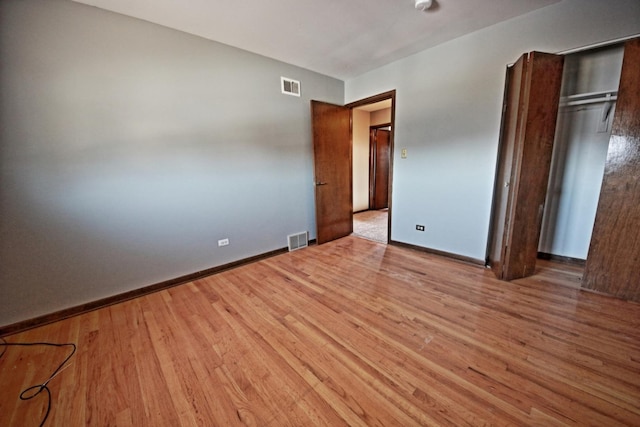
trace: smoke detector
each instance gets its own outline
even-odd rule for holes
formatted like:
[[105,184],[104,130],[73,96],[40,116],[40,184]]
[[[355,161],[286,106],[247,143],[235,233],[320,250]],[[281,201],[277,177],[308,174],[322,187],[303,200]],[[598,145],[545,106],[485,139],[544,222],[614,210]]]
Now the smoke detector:
[[415,0],[415,7],[417,10],[424,11],[432,7],[433,3],[433,0]]

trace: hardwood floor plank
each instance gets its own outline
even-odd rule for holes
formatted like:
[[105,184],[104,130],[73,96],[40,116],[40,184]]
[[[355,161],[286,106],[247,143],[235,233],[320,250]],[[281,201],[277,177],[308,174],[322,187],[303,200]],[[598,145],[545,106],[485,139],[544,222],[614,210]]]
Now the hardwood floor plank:
[[[288,333],[280,322],[271,321],[269,316],[262,314],[267,306],[259,305],[260,301],[256,299],[247,299],[242,295],[238,295],[231,291],[233,287],[225,287],[224,290],[231,290],[223,295],[222,299],[231,303],[235,303],[238,297],[241,301],[245,301],[245,304],[236,304],[239,309],[238,316],[243,319],[243,323],[249,330],[258,330],[263,329],[261,325],[269,325],[269,330],[265,330],[261,337],[260,343],[264,346],[267,351],[273,351],[280,356],[281,362],[284,362],[283,369],[288,370],[290,368],[297,372],[300,382],[298,387],[305,390],[305,397],[304,401],[315,398],[310,392],[314,386],[318,384],[317,372],[313,372],[308,369],[308,364],[303,366],[298,363],[298,359],[276,338],[277,333],[276,328],[281,333]],[[333,412],[330,407],[326,407],[324,413],[323,417],[330,416],[329,420],[321,424],[329,425],[337,425],[341,419],[333,416]],[[304,402],[299,400],[297,395],[292,401],[291,407],[297,402]],[[307,411],[310,415],[314,413],[313,411]]]
[[[71,365],[50,382],[53,406],[48,425],[132,425],[359,426],[372,425],[479,426],[483,425],[604,426],[640,425],[640,305],[581,291],[575,286],[581,272],[573,266],[566,271],[552,263],[541,263],[538,275],[508,283],[499,281],[481,267],[408,249],[351,237],[281,255],[8,337],[11,342],[41,341],[76,342],[79,347]],[[24,388],[42,382],[65,357],[65,349],[10,347],[0,360],[0,425],[38,425],[47,406],[42,396],[25,403],[17,398]]]
[[[323,314],[313,313],[311,317],[312,318],[321,318],[325,319],[328,317],[326,313]],[[360,328],[359,331],[363,331],[367,327],[363,325],[358,324],[357,327]],[[335,309],[335,307],[341,305],[337,302],[332,302],[332,305]],[[349,333],[349,337],[353,338],[355,332],[351,331]],[[339,325],[336,327],[331,329],[336,330],[340,329]],[[360,345],[363,342],[359,342]],[[457,412],[460,412],[459,408]],[[377,351],[380,352],[379,348]],[[372,321],[376,321],[375,319]],[[357,335],[357,331],[355,334]],[[386,360],[386,357],[385,359],[382,360]],[[345,313],[340,313],[343,314]],[[347,323],[349,322],[344,322]]]

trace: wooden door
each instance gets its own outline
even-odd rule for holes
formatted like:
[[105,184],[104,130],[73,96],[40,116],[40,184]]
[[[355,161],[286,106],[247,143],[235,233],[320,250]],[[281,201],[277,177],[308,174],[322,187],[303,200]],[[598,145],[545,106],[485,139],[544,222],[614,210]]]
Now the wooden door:
[[370,134],[370,179],[369,188],[370,198],[369,202],[370,208],[376,210],[388,208],[389,171],[390,169],[390,131],[383,129],[371,129]]
[[488,255],[487,263],[499,279],[503,276],[504,245],[505,231],[508,227],[510,215],[508,215],[511,190],[512,171],[516,138],[517,123],[521,93],[522,91],[527,55],[523,55],[514,65],[507,68],[504,99],[503,104],[503,116],[502,120],[493,200],[492,215],[490,229]]
[[583,287],[640,302],[640,71],[640,38],[625,42],[623,62],[616,108],[614,116],[605,169],[592,237],[583,279]]
[[506,100],[507,104],[502,130],[494,195],[492,234],[489,238],[488,262],[499,279],[510,280],[528,276],[534,273],[550,167],[562,78],[563,56],[532,52],[521,56],[509,73]]
[[351,120],[351,112],[349,108],[317,101],[311,101],[314,158],[317,243],[321,244],[351,234],[353,230],[352,181]]

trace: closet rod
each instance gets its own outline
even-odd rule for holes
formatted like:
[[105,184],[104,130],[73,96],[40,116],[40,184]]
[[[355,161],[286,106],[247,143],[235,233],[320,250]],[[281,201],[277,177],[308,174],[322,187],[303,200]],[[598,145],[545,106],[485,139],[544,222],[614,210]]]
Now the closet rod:
[[618,91],[616,90],[608,90],[606,91],[602,91],[582,93],[570,95],[561,98],[570,100],[578,100],[588,98],[592,98],[604,96],[613,96],[617,95]]
[[617,90],[615,91],[604,91],[587,93],[570,95],[565,97],[561,97],[560,102],[560,106],[568,106],[583,105],[587,104],[604,102],[613,101],[617,100]]
[[568,101],[560,102],[560,107],[583,105],[597,103],[613,101],[617,101],[617,96],[613,96],[609,97],[605,97],[586,99],[582,100]]

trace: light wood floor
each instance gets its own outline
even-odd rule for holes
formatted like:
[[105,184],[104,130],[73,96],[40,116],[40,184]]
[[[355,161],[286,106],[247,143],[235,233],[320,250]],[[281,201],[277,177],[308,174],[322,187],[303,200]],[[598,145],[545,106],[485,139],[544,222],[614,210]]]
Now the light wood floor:
[[[549,263],[535,277],[506,284],[480,267],[350,236],[332,243],[293,252],[6,338],[9,342],[32,341],[77,342],[78,349],[71,366],[51,381],[52,411],[47,425],[56,426],[197,426],[254,425],[258,426],[367,425],[394,426],[568,425],[591,426],[640,425],[640,305],[576,290],[576,274],[556,272]],[[44,380],[60,364],[66,350],[9,348],[0,361],[0,426],[39,425],[46,398],[22,403],[17,397],[22,389]]]

